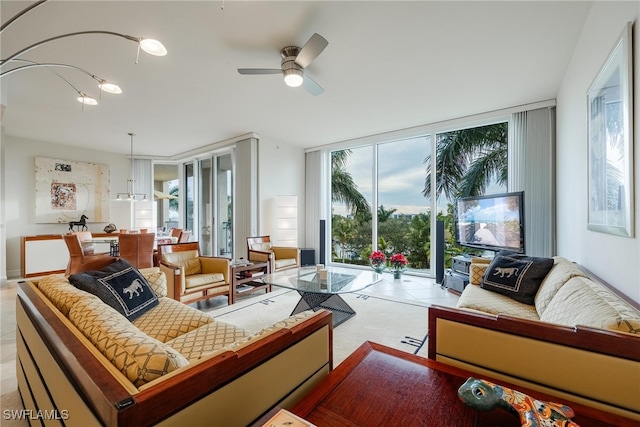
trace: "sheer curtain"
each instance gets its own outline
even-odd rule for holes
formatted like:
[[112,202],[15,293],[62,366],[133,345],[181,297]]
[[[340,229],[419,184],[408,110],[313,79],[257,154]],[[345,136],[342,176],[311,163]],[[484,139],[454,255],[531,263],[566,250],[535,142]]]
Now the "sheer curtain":
[[153,167],[152,160],[148,159],[133,159],[133,170],[134,176],[132,177],[135,181],[132,189],[134,193],[141,193],[147,195],[147,199],[152,201],[154,200],[153,189]]
[[258,191],[258,141],[255,137],[236,142],[235,152],[235,169],[233,174],[235,190],[233,194],[234,199],[233,216],[233,232],[234,258],[248,258],[246,238],[252,236],[256,236],[258,231],[258,202],[259,198]]
[[524,191],[525,205],[525,246],[527,255],[549,257],[555,255],[556,248],[555,193],[555,106],[528,111],[513,113],[509,122],[508,171],[508,191]]
[[325,224],[328,225],[328,223],[325,212],[327,212],[326,201],[328,192],[327,189],[328,180],[326,175],[326,161],[324,155],[324,151],[319,150],[306,153],[306,159],[305,172],[306,176],[305,183],[305,209],[306,213],[305,224],[305,245],[306,247],[315,249],[315,262],[317,263],[320,258],[320,220],[325,220]]

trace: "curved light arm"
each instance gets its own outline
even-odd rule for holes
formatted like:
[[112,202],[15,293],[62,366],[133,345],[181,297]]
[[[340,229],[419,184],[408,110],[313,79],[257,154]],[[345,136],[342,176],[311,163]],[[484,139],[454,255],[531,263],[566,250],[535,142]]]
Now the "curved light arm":
[[152,50],[146,47],[146,43],[141,43],[144,41],[151,42],[152,39],[137,38],[132,36],[109,31],[92,30],[90,31],[84,31],[65,34],[56,36],[40,41],[29,46],[0,61],[0,65],[4,65],[6,63],[11,61],[24,53],[49,42],[68,37],[89,34],[100,34],[111,35],[121,37],[134,42],[138,44],[140,48],[151,54],[158,56],[164,56],[167,52],[163,45],[157,41],[153,41],[154,49]]
[[94,79],[99,82],[104,81],[88,71],[79,67],[71,65],[66,64],[54,63],[37,63],[20,59],[14,59],[17,61],[32,62],[28,65],[20,66],[4,72],[0,73],[0,78],[4,76],[9,75],[15,72],[31,68],[44,67],[48,68],[53,67],[71,68],[80,71]]
[[44,3],[49,0],[41,0],[29,6],[14,16],[6,22],[0,27],[0,33],[7,27],[13,23],[15,21],[28,12],[38,6]]
[[56,63],[37,63],[33,61],[21,59],[14,59],[13,61],[27,62],[31,64],[19,67],[0,73],[0,78],[11,74],[15,72],[27,69],[43,67],[48,69],[59,77],[64,79],[60,74],[51,69],[53,67],[68,68],[77,70],[87,75],[98,82],[100,89],[113,94],[119,94],[123,92],[120,87],[114,83],[108,81],[97,76],[82,68],[72,65]]
[[16,61],[29,62],[32,64],[16,68],[0,74],[0,78],[5,75],[10,74],[15,71],[27,68],[40,67],[44,67],[57,76],[74,89],[78,94],[77,100],[84,105],[96,105],[97,101],[92,97],[79,90],[79,89],[63,76],[50,67],[57,67],[55,66],[75,69],[88,75],[103,84],[107,81],[101,79],[87,71],[79,67],[65,64],[58,64],[52,63],[48,64],[40,63],[36,63],[32,61],[20,59],[16,59]]

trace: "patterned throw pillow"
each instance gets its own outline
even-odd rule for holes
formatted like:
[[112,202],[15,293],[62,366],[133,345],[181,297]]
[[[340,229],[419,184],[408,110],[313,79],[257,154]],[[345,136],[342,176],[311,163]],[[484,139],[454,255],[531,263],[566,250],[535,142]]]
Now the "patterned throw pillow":
[[100,270],[80,273],[69,276],[69,281],[78,288],[97,296],[103,301],[131,321],[135,319],[150,309],[158,305],[158,298],[142,274],[124,259],[120,259]]
[[543,258],[531,257],[504,250],[497,253],[485,272],[481,286],[482,288],[505,295],[525,304],[534,305],[535,296],[543,280],[553,266],[554,262],[553,258]]

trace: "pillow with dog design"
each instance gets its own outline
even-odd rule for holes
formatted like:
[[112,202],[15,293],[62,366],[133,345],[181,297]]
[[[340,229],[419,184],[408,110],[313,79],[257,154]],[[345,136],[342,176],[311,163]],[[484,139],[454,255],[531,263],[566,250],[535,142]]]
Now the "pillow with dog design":
[[553,258],[546,258],[532,257],[524,255],[511,251],[502,250],[498,252],[487,268],[482,279],[481,288],[508,296],[520,302],[530,305],[534,305],[535,296],[542,282],[553,266],[554,262]]
[[69,276],[69,282],[80,289],[98,296],[102,301],[112,307],[129,320],[133,321],[145,312],[159,304],[158,298],[142,274],[124,259],[120,259],[100,270],[83,272]]

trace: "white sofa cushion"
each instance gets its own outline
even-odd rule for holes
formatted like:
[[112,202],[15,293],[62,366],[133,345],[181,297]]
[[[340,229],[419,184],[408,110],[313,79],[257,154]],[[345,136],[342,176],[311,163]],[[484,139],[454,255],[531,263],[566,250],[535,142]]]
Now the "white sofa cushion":
[[468,285],[461,294],[457,304],[458,308],[472,309],[492,314],[500,314],[533,320],[540,320],[534,306],[519,302],[505,295],[499,294],[492,291],[486,290],[474,285]]
[[574,277],[561,287],[557,292],[542,315],[541,320],[548,322],[571,326],[581,325],[599,328],[609,329],[632,333],[640,334],[640,312],[601,284],[584,277]]
[[560,288],[573,277],[587,277],[585,273],[575,264],[563,257],[554,256],[554,264],[551,270],[544,279],[535,297],[534,304],[540,317],[544,312],[551,301]]

